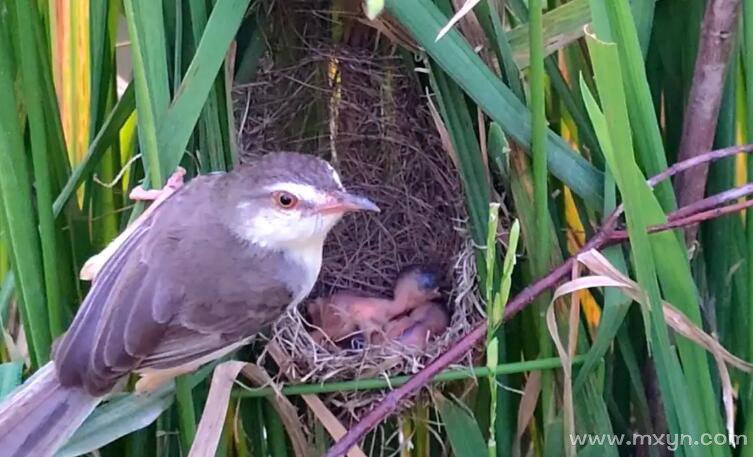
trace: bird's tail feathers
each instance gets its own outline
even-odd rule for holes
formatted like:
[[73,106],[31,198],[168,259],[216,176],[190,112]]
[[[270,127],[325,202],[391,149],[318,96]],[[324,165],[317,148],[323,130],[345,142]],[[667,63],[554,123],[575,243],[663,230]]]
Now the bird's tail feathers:
[[53,361],[40,368],[37,372],[0,404],[0,454],[5,457],[51,457],[65,443],[91,413],[101,399],[90,395],[79,387],[64,387],[59,383]]

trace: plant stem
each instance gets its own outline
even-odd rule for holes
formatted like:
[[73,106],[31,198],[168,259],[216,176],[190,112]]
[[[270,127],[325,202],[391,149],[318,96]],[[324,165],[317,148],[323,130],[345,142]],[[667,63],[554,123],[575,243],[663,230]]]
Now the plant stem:
[[[285,396],[315,394],[338,392],[368,390],[374,390],[397,387],[406,384],[411,377],[410,375],[402,375],[389,378],[374,378],[318,384],[310,384],[290,385],[277,389],[270,387],[256,388],[244,387],[233,392],[233,397],[248,398],[270,396],[280,393]],[[532,371],[555,369],[561,367],[560,359],[556,357],[498,365],[493,371],[487,367],[475,367],[446,370],[433,377],[429,382],[434,383],[446,382],[495,375],[511,374]],[[575,365],[582,363],[586,356],[577,356],[572,360]]]
[[[696,59],[692,84],[686,107],[678,156],[679,161],[691,158],[709,149],[713,144],[718,116],[721,103],[727,68],[740,9],[741,0],[710,0],[707,4],[701,30],[701,36]],[[703,197],[709,165],[703,165],[683,174],[678,182],[677,191],[680,207],[694,202]],[[697,228],[687,230],[687,240],[694,240]]]
[[191,448],[196,432],[196,418],[193,399],[191,378],[188,376],[179,376],[176,380],[176,400],[180,425],[180,438],[182,448],[187,452]]

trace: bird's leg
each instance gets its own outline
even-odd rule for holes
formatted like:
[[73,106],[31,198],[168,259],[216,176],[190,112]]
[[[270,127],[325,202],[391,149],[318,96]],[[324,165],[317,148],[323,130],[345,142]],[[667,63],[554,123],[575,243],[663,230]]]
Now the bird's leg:
[[139,394],[145,394],[155,390],[167,382],[170,381],[179,376],[190,373],[199,368],[200,364],[189,364],[168,369],[144,371],[137,381],[134,387],[134,391]]
[[129,195],[130,200],[154,201],[154,205],[162,202],[184,184],[184,178],[186,171],[183,167],[178,167],[174,173],[169,177],[165,185],[161,189],[153,190],[146,190],[140,185],[133,188]]
[[183,179],[186,173],[185,169],[179,166],[173,174],[172,174],[163,188],[158,190],[145,190],[140,186],[135,187],[129,195],[132,200],[151,200],[152,204],[116,238],[109,243],[107,247],[97,254],[88,259],[82,268],[80,274],[80,279],[92,281],[106,262],[135,229],[141,224],[155,211],[158,206],[183,185]]

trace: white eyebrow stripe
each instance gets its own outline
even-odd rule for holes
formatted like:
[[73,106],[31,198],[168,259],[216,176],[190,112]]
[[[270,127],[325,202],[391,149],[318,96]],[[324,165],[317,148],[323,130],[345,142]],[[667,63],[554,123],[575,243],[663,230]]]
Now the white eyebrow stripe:
[[268,192],[285,191],[290,192],[300,199],[312,202],[321,202],[327,198],[323,193],[319,191],[313,186],[306,184],[287,182],[281,182],[265,187]]
[[327,166],[331,172],[333,180],[337,183],[338,187],[342,190],[344,189],[339,175],[335,169],[328,163],[327,162]]

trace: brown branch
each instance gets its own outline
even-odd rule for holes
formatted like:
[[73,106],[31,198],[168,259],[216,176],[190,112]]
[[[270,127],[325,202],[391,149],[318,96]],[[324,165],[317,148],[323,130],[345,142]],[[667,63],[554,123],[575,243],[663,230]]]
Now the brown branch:
[[[670,217],[678,212],[671,214],[668,222],[647,228],[648,233],[657,233],[682,227],[686,227],[699,224],[702,222],[738,212],[753,206],[753,199],[747,200],[730,205],[719,207],[723,202],[738,198],[728,191],[717,194],[703,201],[713,199],[719,202],[717,205],[709,206],[713,209],[691,213],[684,211],[685,217]],[[612,231],[607,244],[612,244],[623,241],[630,237],[626,230]],[[684,210],[692,205],[681,208]],[[731,195],[724,196],[727,192]],[[746,195],[752,193],[749,191]],[[735,190],[741,189],[737,187]]]
[[[683,126],[678,158],[679,161],[687,160],[711,149],[713,143],[726,75],[741,4],[741,0],[708,0],[701,28],[701,35],[688,102],[685,110]],[[678,202],[681,207],[697,201],[703,197],[708,173],[708,163],[685,173],[678,179],[677,186]],[[697,230],[694,226],[686,232],[688,242],[695,239]]]
[[[430,362],[427,366],[417,373],[405,384],[392,391],[328,450],[325,457],[341,457],[366,434],[397,408],[401,400],[426,384],[435,376],[449,365],[458,360],[486,335],[486,322],[482,322],[459,340],[445,352]],[[506,304],[504,319],[506,322],[523,309],[542,293],[555,285],[568,275],[577,256],[577,253],[545,276],[524,289]],[[677,163],[647,181],[652,186],[688,169],[743,152],[753,152],[753,144],[742,146],[735,146],[694,156],[686,161]],[[578,253],[600,248],[613,241],[614,230],[623,211],[620,205],[606,218],[597,234],[582,247]],[[713,210],[719,212],[725,208]]]
[[744,197],[753,193],[753,183],[749,183],[744,185],[719,193],[683,207],[669,214],[667,219],[670,221],[683,218],[689,215],[699,213],[706,210],[720,206],[727,202]]

